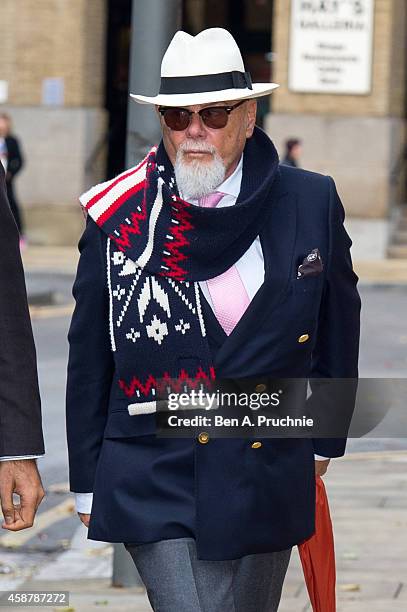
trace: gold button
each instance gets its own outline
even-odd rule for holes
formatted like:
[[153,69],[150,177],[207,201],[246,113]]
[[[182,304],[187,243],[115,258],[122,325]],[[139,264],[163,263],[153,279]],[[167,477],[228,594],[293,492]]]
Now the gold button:
[[308,334],[304,334],[302,335],[298,338],[298,342],[300,343],[304,343],[305,342],[309,339],[309,335]]
[[201,444],[204,444],[208,443],[209,439],[209,434],[205,432],[201,432],[198,436],[198,439]]
[[255,385],[255,391],[259,393],[266,391],[267,387],[267,385],[263,383],[262,383]]
[[256,442],[255,442],[251,445],[253,449],[256,449],[261,447],[262,445],[262,443],[258,441]]

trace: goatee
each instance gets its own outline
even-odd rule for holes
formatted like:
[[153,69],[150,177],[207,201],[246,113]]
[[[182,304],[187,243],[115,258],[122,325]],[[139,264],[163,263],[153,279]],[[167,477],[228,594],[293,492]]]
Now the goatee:
[[[182,143],[177,152],[174,168],[176,181],[179,192],[185,200],[195,200],[215,191],[218,186],[225,180],[226,170],[222,159],[214,146],[200,141],[189,140]],[[206,152],[210,154],[212,159],[208,161],[204,161],[197,159],[193,159],[189,161],[185,161],[185,153],[189,151],[195,151]]]

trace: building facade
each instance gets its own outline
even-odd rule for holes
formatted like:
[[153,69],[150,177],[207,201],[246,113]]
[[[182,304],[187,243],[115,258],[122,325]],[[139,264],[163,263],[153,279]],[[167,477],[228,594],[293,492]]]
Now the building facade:
[[[349,218],[374,219],[387,223],[404,199],[404,173],[406,146],[406,3],[401,0],[183,0],[183,28],[193,34],[206,27],[221,26],[231,30],[243,51],[247,67],[257,81],[272,79],[281,86],[270,98],[259,101],[259,119],[281,152],[286,138],[297,137],[303,141],[302,167],[334,176]],[[0,27],[0,111],[7,111],[12,117],[16,135],[20,137],[27,164],[17,182],[17,191],[24,208],[29,238],[33,243],[76,244],[84,222],[77,201],[78,195],[92,184],[116,174],[124,168],[131,12],[131,0],[18,0],[3,0]],[[323,31],[318,53],[313,54],[307,45]],[[359,72],[347,71],[351,62],[360,64]],[[313,83],[313,77],[322,74],[321,85]]]

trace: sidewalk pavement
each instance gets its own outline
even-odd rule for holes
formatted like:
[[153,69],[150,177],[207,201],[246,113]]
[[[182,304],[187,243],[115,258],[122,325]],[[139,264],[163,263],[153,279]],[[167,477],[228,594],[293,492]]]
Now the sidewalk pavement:
[[[407,607],[407,451],[355,453],[333,461],[324,479],[328,493],[334,527],[336,548],[338,612],[404,612]],[[90,612],[103,609],[113,612],[152,612],[145,593],[136,588],[110,588],[112,546],[86,539],[86,529],[81,524],[70,548],[53,561],[41,567],[24,583],[18,585],[18,590],[70,590],[70,608],[76,612]],[[279,612],[311,612],[297,551],[295,546],[284,586],[283,596]],[[50,609],[39,607],[45,612]]]
[[[29,246],[22,253],[24,265],[27,272],[41,272],[75,274],[79,255],[78,247],[49,247]],[[359,277],[362,284],[377,284],[381,285],[396,284],[407,284],[407,259],[386,259],[384,260],[358,260],[354,261],[354,268]]]
[[62,247],[54,246],[32,246],[30,245],[22,250],[22,256],[24,267],[27,272],[43,272],[64,274],[64,273],[72,275],[76,273],[77,264],[79,259],[79,252],[77,247],[72,247],[66,246]]

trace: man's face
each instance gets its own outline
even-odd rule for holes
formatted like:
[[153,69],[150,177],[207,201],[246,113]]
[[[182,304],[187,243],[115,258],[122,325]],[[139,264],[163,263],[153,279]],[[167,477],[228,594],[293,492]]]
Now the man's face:
[[[191,117],[191,123],[185,130],[181,131],[172,130],[166,125],[163,117],[159,114],[165,150],[174,166],[179,152],[178,158],[182,157],[182,161],[184,165],[209,164],[213,161],[216,152],[225,167],[225,178],[231,175],[236,167],[244,148],[247,139],[252,136],[255,124],[257,105],[256,100],[249,100],[230,112],[226,126],[220,129],[215,129],[207,127],[199,115],[194,113]],[[232,106],[238,102],[237,100],[182,107],[192,111],[198,111],[206,107],[221,106]],[[201,150],[206,148],[213,150],[211,151]],[[194,151],[194,144],[198,145]]]
[[9,123],[5,118],[1,117],[0,118],[0,137],[4,137],[8,135],[9,129]]
[[297,144],[293,146],[291,152],[291,157],[296,160],[299,160],[300,156],[301,158],[302,151],[301,144]]

